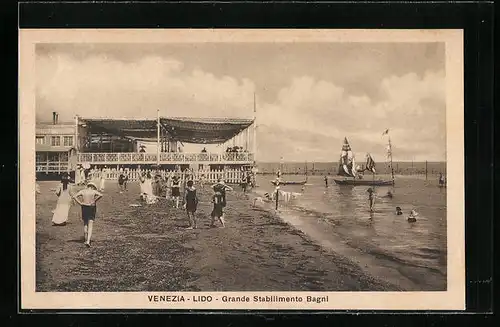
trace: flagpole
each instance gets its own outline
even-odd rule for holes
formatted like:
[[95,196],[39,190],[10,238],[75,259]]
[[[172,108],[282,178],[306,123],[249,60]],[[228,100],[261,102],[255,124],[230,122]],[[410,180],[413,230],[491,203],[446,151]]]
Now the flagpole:
[[395,183],[394,176],[393,164],[392,151],[392,146],[390,136],[388,136],[389,144],[390,163],[391,169],[391,173],[392,181],[393,187]]
[[157,109],[157,161],[157,169],[158,169],[160,162],[160,122],[159,109]]

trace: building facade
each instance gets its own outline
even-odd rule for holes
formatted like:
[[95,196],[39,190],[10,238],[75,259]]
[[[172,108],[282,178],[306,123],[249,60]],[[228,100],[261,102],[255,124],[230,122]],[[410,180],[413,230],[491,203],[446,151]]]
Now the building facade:
[[76,169],[77,154],[75,147],[75,124],[65,122],[59,123],[57,114],[54,112],[53,122],[36,123],[35,147],[36,155],[36,173],[58,174]]

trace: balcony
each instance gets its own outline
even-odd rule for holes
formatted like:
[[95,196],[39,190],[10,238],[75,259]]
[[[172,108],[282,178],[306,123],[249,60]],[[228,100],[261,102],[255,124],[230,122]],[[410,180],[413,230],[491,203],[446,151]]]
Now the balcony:
[[[224,153],[220,154],[210,153],[160,153],[159,164],[188,164],[192,163],[213,164],[249,164],[253,163],[254,159],[253,153],[241,152],[239,153]],[[78,163],[101,164],[113,165],[114,164],[157,164],[157,153],[128,153],[82,153],[78,154]]]

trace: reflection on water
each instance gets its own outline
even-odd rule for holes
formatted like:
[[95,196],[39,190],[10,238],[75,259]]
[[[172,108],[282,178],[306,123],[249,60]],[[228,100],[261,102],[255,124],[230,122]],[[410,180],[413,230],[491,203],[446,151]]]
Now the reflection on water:
[[[375,199],[374,212],[370,212],[367,192],[368,186],[338,186],[332,180],[326,188],[322,176],[309,177],[309,183],[302,192],[300,186],[282,186],[281,190],[304,193],[284,207],[309,234],[318,241],[330,244],[345,244],[350,248],[360,251],[385,262],[393,262],[411,269],[428,269],[424,274],[436,275],[429,277],[436,283],[445,283],[446,277],[446,189],[439,188],[437,181],[402,177],[397,178],[395,187],[392,191],[394,195],[392,199],[384,197],[392,187],[385,186],[375,187]],[[259,176],[257,192],[268,192],[274,190],[267,176]],[[411,209],[415,209],[419,213],[416,223],[408,223],[407,218]],[[396,206],[402,207],[403,215],[396,215]]]

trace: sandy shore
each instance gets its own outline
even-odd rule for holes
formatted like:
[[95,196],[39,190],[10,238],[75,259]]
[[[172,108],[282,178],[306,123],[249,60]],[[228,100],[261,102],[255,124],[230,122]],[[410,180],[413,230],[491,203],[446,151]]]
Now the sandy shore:
[[273,213],[258,207],[252,207],[252,202],[238,191],[228,193],[227,224],[227,228],[209,228],[211,207],[209,190],[199,190],[200,202],[198,213],[199,230],[184,230],[188,223],[183,209],[174,209],[166,199],[157,204],[135,208],[128,205],[138,202],[139,185],[131,184],[127,193],[119,194],[116,182],[108,182],[103,198],[98,205],[98,214],[94,229],[92,248],[83,246],[83,229],[80,217],[80,209],[78,205],[71,206],[68,225],[59,227],[52,226],[51,219],[57,198],[51,190],[57,186],[57,182],[40,182],[41,194],[37,195],[36,256],[37,269],[36,276],[37,291],[366,291],[397,290],[397,287],[365,275],[357,265],[330,250],[312,242],[306,235],[285,223]]

